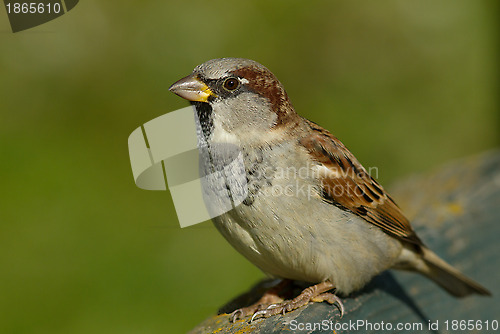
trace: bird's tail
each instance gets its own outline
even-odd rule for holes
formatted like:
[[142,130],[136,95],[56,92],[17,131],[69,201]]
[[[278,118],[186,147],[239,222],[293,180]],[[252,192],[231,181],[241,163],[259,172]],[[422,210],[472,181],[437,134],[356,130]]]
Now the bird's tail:
[[439,257],[433,252],[425,247],[422,247],[423,254],[423,258],[428,270],[420,271],[425,275],[434,281],[451,294],[457,297],[464,297],[471,294],[476,294],[490,296],[492,293],[478,283],[467,277],[454,268]]

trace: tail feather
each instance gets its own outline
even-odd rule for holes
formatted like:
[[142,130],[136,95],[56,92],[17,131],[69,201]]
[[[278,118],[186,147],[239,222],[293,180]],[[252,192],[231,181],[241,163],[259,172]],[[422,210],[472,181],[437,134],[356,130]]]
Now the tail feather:
[[430,250],[425,247],[422,247],[424,261],[428,268],[429,269],[421,272],[434,281],[451,294],[457,297],[464,297],[471,294],[476,294],[488,296],[492,293],[478,283],[467,277],[447,263]]

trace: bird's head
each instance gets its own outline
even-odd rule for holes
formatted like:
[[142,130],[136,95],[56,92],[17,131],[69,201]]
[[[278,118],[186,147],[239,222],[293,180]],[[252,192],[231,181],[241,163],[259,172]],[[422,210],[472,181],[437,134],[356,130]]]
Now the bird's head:
[[246,136],[253,135],[259,136],[287,123],[296,116],[295,112],[282,85],[272,72],[262,65],[252,60],[240,58],[222,58],[208,61],[196,67],[190,75],[174,83],[169,90],[181,97],[192,102],[196,109],[205,135],[210,136],[214,131],[214,127],[220,127],[226,133],[239,136],[243,134]]

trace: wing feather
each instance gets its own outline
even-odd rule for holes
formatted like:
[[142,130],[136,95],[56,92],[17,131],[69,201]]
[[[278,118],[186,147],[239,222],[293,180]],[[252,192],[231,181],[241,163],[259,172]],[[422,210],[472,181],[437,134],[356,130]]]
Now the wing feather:
[[307,137],[301,138],[300,142],[318,165],[321,170],[326,172],[320,173],[323,200],[336,206],[354,213],[374,225],[380,228],[388,234],[417,245],[422,245],[421,240],[417,237],[408,220],[397,205],[378,182],[370,176],[349,150],[336,138],[329,132],[313,122],[305,120],[307,124],[312,130]]

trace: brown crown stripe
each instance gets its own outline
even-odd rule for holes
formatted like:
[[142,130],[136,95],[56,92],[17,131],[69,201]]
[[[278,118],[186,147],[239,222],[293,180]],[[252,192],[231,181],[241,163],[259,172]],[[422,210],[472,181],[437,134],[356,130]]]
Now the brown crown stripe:
[[268,100],[273,110],[277,115],[277,121],[275,126],[286,124],[285,120],[292,114],[295,114],[286,92],[279,80],[266,68],[261,68],[254,66],[246,66],[233,71],[232,74],[241,78],[247,79],[249,82],[246,86],[253,91],[259,94]]

